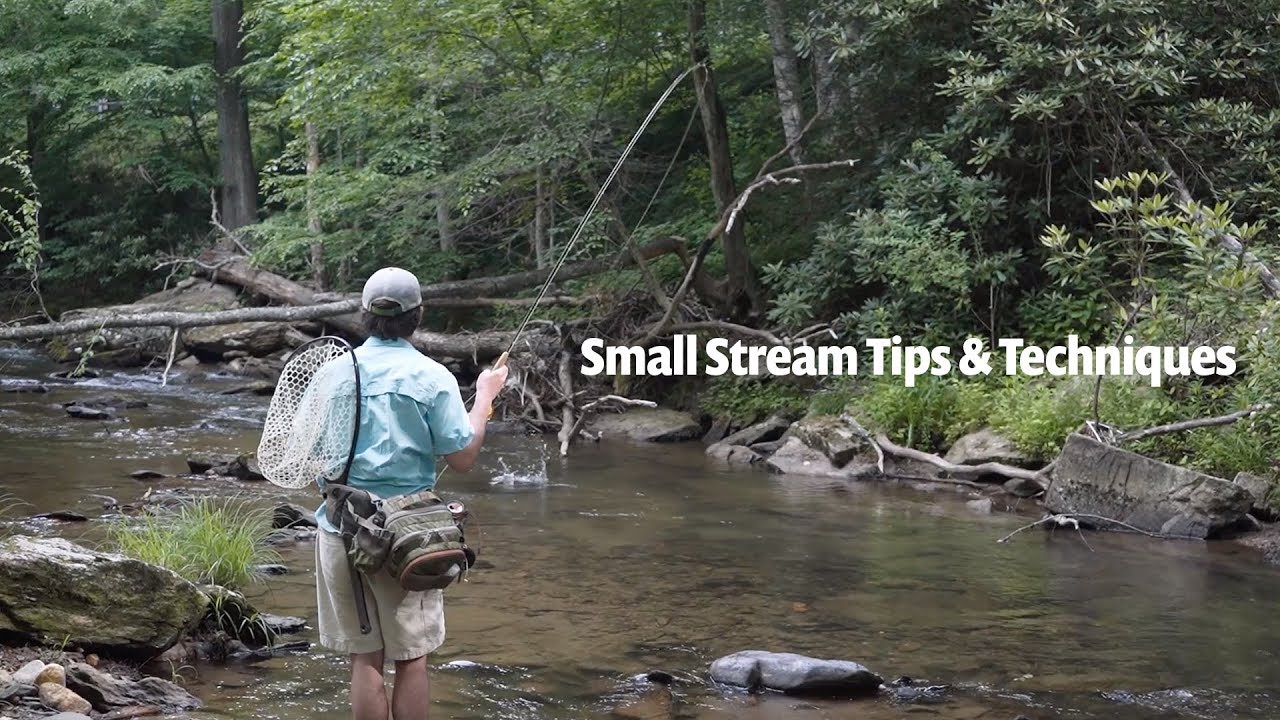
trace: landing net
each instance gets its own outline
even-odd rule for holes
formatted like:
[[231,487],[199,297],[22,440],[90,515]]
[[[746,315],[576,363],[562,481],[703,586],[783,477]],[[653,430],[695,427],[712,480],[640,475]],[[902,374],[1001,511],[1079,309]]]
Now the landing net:
[[258,464],[264,476],[275,485],[287,488],[301,488],[309,485],[344,480],[349,469],[358,421],[358,375],[352,347],[340,338],[322,337],[307,343],[297,349],[283,369],[269,406],[257,455]]

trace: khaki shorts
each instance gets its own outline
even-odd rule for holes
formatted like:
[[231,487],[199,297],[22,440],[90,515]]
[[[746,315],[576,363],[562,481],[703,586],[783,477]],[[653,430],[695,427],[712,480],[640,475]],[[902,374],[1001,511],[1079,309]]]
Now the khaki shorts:
[[389,573],[379,571],[374,578],[365,577],[364,582],[371,632],[367,635],[362,634],[345,548],[340,536],[321,530],[316,535],[316,574],[320,644],[335,651],[350,654],[361,654],[385,651],[385,659],[395,661],[412,660],[429,654],[442,646],[445,635],[442,590],[409,592],[402,589]]

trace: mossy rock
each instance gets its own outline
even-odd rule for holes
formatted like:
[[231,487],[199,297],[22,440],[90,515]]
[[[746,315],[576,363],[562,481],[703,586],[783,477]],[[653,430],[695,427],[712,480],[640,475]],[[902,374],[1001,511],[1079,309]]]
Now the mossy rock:
[[0,622],[0,634],[47,646],[70,645],[112,656],[150,658],[172,646],[203,619],[210,599],[195,586],[172,571],[121,555],[98,552],[61,539],[17,536],[0,542]]

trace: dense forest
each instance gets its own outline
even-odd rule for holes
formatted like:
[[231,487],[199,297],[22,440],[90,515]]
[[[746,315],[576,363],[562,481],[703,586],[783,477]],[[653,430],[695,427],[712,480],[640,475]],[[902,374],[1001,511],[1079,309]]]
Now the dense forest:
[[[504,274],[553,265],[638,127],[674,79],[693,68],[662,105],[593,215],[570,261],[616,254],[674,240],[677,250],[650,263],[562,283],[558,292],[590,301],[542,309],[541,316],[564,321],[626,302],[667,306],[699,249],[709,251],[678,313],[789,337],[827,325],[845,342],[897,334],[924,346],[1012,336],[1052,346],[1074,333],[1087,343],[1238,346],[1239,368],[1232,378],[1173,378],[1157,390],[1120,379],[935,379],[910,389],[898,382],[826,381],[818,392],[788,380],[717,381],[696,391],[708,411],[753,417],[785,406],[849,404],[903,442],[937,448],[977,425],[992,424],[1039,457],[1051,457],[1066,431],[1092,418],[1125,430],[1267,404],[1280,377],[1280,346],[1273,333],[1280,204],[1280,1],[1207,3],[1145,0],[763,0],[524,0],[363,0],[0,0],[0,191],[0,283],[7,319],[53,318],[74,307],[129,301],[195,270],[209,248],[247,254],[256,265],[323,291],[350,292],[382,264],[406,266],[426,283]],[[1149,452],[1214,471],[1272,472],[1280,431],[1265,411],[1236,424],[1146,440]],[[523,306],[441,312],[429,321],[442,332],[513,326]],[[745,189],[757,187],[730,228],[721,222]]]

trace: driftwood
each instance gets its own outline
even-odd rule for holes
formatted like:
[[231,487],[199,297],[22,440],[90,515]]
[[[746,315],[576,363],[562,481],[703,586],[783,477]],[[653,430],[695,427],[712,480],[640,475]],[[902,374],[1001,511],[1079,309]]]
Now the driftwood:
[[1187,431],[1202,428],[1227,425],[1268,410],[1272,407],[1270,403],[1259,403],[1238,411],[1221,416],[1180,421],[1150,428],[1123,433],[1115,438],[1115,444],[1139,440],[1154,436]]
[[937,455],[896,445],[883,434],[877,434],[874,441],[884,452],[900,457],[924,462],[936,466],[953,475],[964,477],[977,477],[985,475],[999,475],[1014,479],[1024,479],[1039,483],[1043,476],[1041,472],[1019,468],[1000,463],[991,462],[974,465],[960,465],[949,462]]
[[[657,407],[656,403],[651,401],[631,399],[616,395],[605,395],[583,406],[576,420],[566,434],[563,427],[560,434],[561,445],[560,450],[561,456],[566,456],[571,442],[580,432],[589,417],[604,404],[617,404],[627,406]],[[568,416],[572,416],[570,410]]]

